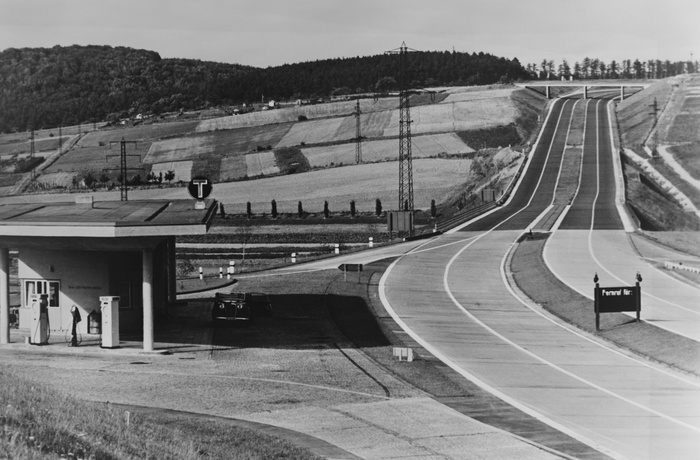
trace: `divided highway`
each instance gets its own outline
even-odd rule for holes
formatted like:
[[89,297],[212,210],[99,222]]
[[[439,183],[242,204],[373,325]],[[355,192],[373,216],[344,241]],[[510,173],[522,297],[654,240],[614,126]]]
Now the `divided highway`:
[[[479,220],[421,246],[394,262],[380,281],[380,295],[387,310],[408,334],[456,371],[525,412],[613,458],[645,459],[668,458],[696,458],[700,448],[700,381],[625,355],[553,318],[512,291],[506,276],[507,255],[517,239],[551,209],[575,99],[555,100],[516,193],[509,203]],[[552,238],[574,231],[576,243],[588,246],[593,231],[625,231],[615,203],[616,180],[607,113],[607,100],[588,100],[581,187]],[[581,264],[578,268],[592,291],[592,274]],[[550,259],[563,259],[556,255],[563,247],[549,243]],[[567,267],[580,264],[567,253],[562,253]],[[603,250],[612,256],[615,240]]]

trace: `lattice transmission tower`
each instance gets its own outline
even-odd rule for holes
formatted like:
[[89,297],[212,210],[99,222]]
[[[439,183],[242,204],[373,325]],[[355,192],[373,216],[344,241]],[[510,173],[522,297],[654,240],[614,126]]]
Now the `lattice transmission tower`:
[[362,156],[361,133],[361,122],[360,117],[361,113],[360,106],[360,101],[358,98],[356,104],[356,109],[354,115],[356,118],[356,145],[355,154],[356,152],[355,158],[357,164],[362,163]]
[[408,48],[404,41],[401,46],[397,49],[385,52],[385,54],[398,54],[399,58],[399,73],[398,77],[399,93],[399,204],[399,210],[408,211],[414,211],[413,178],[411,144],[411,122],[409,98],[411,93],[408,88],[407,73],[407,56],[410,51],[417,51]]

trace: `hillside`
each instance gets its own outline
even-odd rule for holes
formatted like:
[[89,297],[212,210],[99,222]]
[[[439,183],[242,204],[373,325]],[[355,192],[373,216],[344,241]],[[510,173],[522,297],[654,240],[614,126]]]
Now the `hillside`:
[[[197,175],[205,175],[216,183],[215,198],[223,202],[230,213],[238,211],[250,200],[257,208],[267,208],[271,199],[277,200],[281,209],[295,209],[299,200],[306,206],[320,208],[327,199],[335,208],[345,208],[353,198],[359,207],[369,209],[377,198],[392,206],[395,200],[398,151],[398,98],[361,99],[362,165],[356,166],[355,118],[351,111],[355,104],[344,100],[307,107],[290,107],[226,117],[200,119],[146,120],[137,125],[102,126],[78,136],[70,129],[72,144],[65,144],[60,152],[40,152],[35,155],[46,157],[28,191],[89,191],[110,196],[117,194],[119,140],[134,142],[127,145],[127,162],[132,197],[179,196],[186,193],[180,184]],[[435,98],[416,95],[412,100],[412,149],[417,208],[427,208],[433,199],[440,203],[466,182],[472,157],[493,154],[495,148],[513,145],[525,149],[547,100],[536,93],[507,85],[496,85],[492,87],[457,87],[437,89]],[[8,164],[28,156],[18,152],[18,145],[27,143],[13,135],[2,135],[0,139],[0,161]],[[0,185],[0,195],[13,193],[10,177],[18,181],[22,175],[5,173],[6,188]],[[43,138],[53,139],[58,132],[51,130],[37,133]],[[147,177],[156,178],[150,185],[144,185]],[[302,109],[304,120],[298,119]]]
[[[696,102],[700,80],[697,76],[685,75],[658,81],[654,85],[618,104],[616,109],[620,132],[618,140],[623,154],[627,191],[627,200],[645,230],[700,230],[700,156],[700,130],[697,123],[700,116],[700,106]],[[657,116],[653,116],[655,106]]]
[[[315,99],[357,92],[374,92],[378,81],[383,80],[382,91],[395,89],[398,70],[398,57],[387,55],[325,60],[286,65],[261,69],[238,65],[183,59],[163,59],[155,52],[121,47],[76,45],[68,47],[7,49],[0,54],[0,132],[20,131],[107,120],[112,121],[141,113],[158,115],[167,112],[239,105],[245,103],[278,100]],[[412,52],[406,79],[412,87],[445,85],[488,84],[528,77],[517,59],[509,60],[483,53]]]

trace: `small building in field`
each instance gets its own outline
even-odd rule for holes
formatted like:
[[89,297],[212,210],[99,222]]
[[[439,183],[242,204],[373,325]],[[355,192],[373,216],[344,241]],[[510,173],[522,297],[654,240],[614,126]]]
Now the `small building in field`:
[[20,329],[28,327],[31,320],[30,295],[47,294],[49,330],[68,331],[72,325],[72,308],[77,308],[83,320],[77,325],[82,334],[88,333],[90,313],[100,312],[100,297],[118,297],[118,325],[124,331],[143,330],[143,350],[153,351],[153,324],[165,314],[168,304],[176,300],[175,236],[206,234],[217,209],[216,200],[206,200],[203,206],[195,207],[196,200],[150,201],[116,201],[94,202],[91,197],[83,197],[74,203],[44,203],[0,204],[0,344],[9,343],[9,294],[10,250],[17,251],[21,298],[19,308]]

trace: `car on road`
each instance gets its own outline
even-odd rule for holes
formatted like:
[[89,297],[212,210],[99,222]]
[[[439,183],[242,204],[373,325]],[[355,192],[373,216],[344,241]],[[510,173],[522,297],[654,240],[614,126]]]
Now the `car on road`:
[[244,292],[222,293],[216,293],[212,309],[212,321],[215,323],[231,321],[233,322],[248,321],[255,317],[266,316],[271,316],[272,312],[272,306],[269,298],[267,294],[254,292]]

